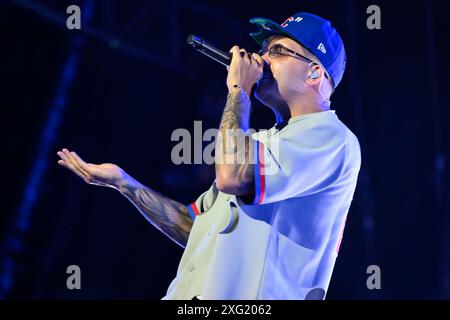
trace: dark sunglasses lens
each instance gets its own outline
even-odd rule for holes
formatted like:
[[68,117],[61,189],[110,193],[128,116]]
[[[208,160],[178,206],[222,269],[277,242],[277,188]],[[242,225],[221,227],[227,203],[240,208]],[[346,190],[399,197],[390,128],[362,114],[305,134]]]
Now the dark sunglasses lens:
[[281,55],[283,50],[283,46],[279,44],[276,44],[272,46],[269,51],[270,55],[274,57]]

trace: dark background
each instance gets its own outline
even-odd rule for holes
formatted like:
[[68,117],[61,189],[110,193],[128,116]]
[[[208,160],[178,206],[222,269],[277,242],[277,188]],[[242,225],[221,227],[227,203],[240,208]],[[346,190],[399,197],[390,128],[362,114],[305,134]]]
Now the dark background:
[[[202,35],[225,50],[236,44],[255,52],[259,49],[247,34],[256,30],[248,21],[250,17],[263,16],[281,23],[297,11],[312,12],[332,21],[344,40],[348,57],[346,74],[333,98],[332,107],[343,122],[358,136],[362,150],[362,167],[344,238],[328,293],[327,299],[450,299],[449,135],[449,21],[450,3],[446,1],[208,1],[204,0],[134,1],[0,1],[1,130],[0,291],[0,298],[21,299],[107,299],[130,298],[161,299],[174,276],[183,250],[150,225],[128,201],[115,190],[87,185],[72,173],[57,165],[57,150],[67,146],[92,163],[114,162],[141,182],[180,202],[189,203],[210,186],[213,179],[213,167],[205,165],[174,165],[171,161],[171,132],[180,127],[193,132],[194,120],[203,120],[203,130],[218,127],[226,97],[225,68],[198,54],[185,44],[185,37],[192,32]],[[254,100],[253,129],[270,128],[275,119],[268,110]],[[66,287],[66,268],[74,263],[82,269],[82,290],[69,291]],[[81,5],[82,29],[78,31],[66,29],[66,7],[71,4]],[[381,7],[382,30],[368,30],[366,8],[372,3]],[[367,290],[367,267],[373,263],[381,268],[381,290]]]

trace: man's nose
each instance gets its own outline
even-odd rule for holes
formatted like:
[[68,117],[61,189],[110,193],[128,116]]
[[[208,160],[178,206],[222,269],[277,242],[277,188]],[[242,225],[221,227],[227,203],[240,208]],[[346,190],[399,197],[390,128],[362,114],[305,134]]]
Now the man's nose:
[[266,63],[270,65],[270,61],[268,52],[265,53],[261,56]]
[[273,74],[271,68],[271,62],[267,54],[264,54],[262,57],[264,62],[263,73],[266,77],[268,76],[273,77]]
[[271,63],[270,58],[268,53],[266,53],[261,56],[264,61],[264,62],[267,68],[268,66],[270,70],[270,67]]

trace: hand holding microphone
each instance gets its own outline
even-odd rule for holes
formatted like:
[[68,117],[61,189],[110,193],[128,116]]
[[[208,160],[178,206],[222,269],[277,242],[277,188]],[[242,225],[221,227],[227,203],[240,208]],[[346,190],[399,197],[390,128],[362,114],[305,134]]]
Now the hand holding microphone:
[[[203,54],[229,68],[227,83],[229,89],[236,84],[244,89],[249,96],[251,89],[255,83],[261,80],[263,76],[268,78],[272,77],[271,71],[267,63],[257,54],[247,54],[244,49],[240,49],[236,46],[228,53],[224,52],[202,38],[196,35],[190,34],[187,39],[187,43],[191,45],[195,49]],[[233,55],[239,56],[237,59],[232,59]],[[254,80],[255,72],[259,75]],[[237,83],[232,83],[234,81]]]
[[261,56],[255,53],[250,54],[245,51],[245,49],[241,49],[237,46],[235,46],[231,49],[232,59],[228,70],[227,85],[230,92],[238,88],[242,88],[249,97],[254,84],[262,78],[263,72],[264,61]]

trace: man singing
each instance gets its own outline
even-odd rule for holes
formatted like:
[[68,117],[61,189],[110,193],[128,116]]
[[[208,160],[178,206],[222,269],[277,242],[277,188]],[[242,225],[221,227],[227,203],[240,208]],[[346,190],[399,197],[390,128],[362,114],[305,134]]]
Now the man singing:
[[[185,249],[176,275],[163,299],[325,299],[357,181],[361,159],[358,140],[330,108],[330,97],[341,81],[345,69],[346,55],[341,38],[330,22],[315,15],[301,12],[290,17],[281,25],[264,18],[250,19],[260,30],[250,35],[263,47],[259,54],[250,54],[236,46],[231,49],[232,58],[227,77],[228,94],[219,129],[219,137],[216,147],[216,178],[209,189],[188,206],[167,198],[138,182],[114,164],[93,164],[84,162],[77,154],[66,149],[57,152],[61,159],[58,163],[71,170],[90,184],[113,187],[126,196],[153,225]],[[274,112],[277,125],[266,131],[248,134],[252,88],[255,97]],[[262,72],[265,64],[270,72]]]

